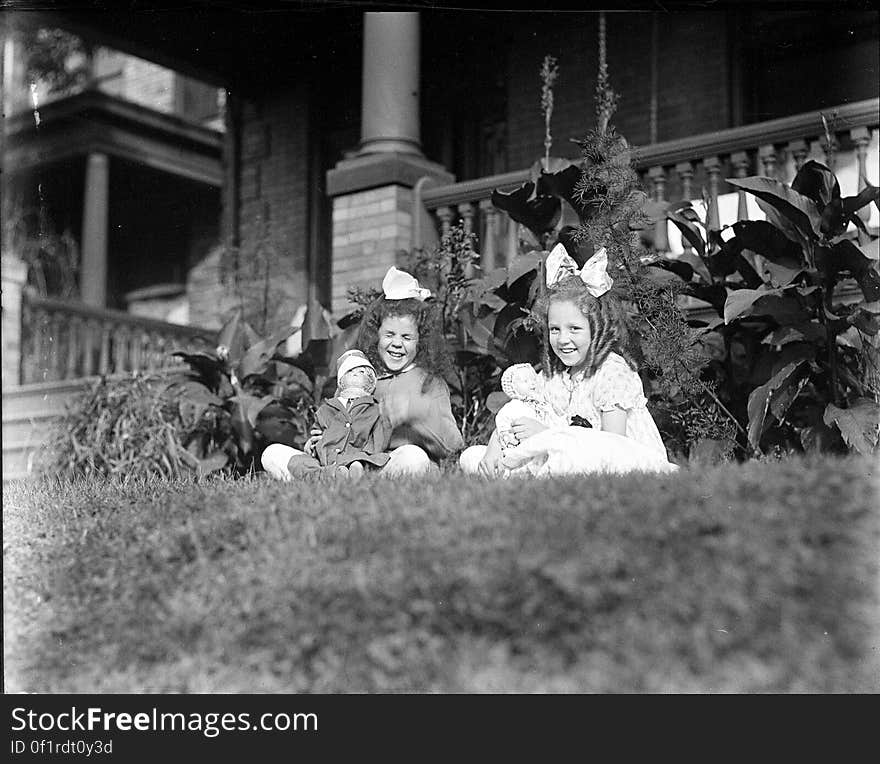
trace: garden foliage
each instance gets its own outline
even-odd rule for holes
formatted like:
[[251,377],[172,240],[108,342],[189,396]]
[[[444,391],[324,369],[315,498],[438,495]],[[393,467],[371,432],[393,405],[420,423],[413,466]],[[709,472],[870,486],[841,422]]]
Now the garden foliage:
[[123,475],[179,477],[188,474],[202,476],[222,470],[239,475],[258,468],[260,454],[268,444],[278,442],[300,448],[305,443],[318,399],[327,393],[325,359],[330,341],[316,336],[308,320],[304,329],[305,352],[293,359],[279,354],[280,345],[295,329],[290,327],[263,338],[237,312],[219,332],[217,348],[210,352],[174,352],[189,368],[172,376],[135,374],[116,378],[103,377],[75,400],[59,423],[44,466],[49,473],[66,477]]
[[[739,421],[749,447],[755,451],[803,449],[852,450],[867,454],[876,451],[880,434],[880,341],[880,274],[877,269],[878,240],[871,237],[856,212],[869,203],[878,204],[878,189],[869,185],[856,196],[842,198],[837,178],[829,168],[811,159],[803,165],[790,185],[763,176],[727,181],[755,197],[767,220],[743,221],[713,231],[687,202],[672,205],[667,214],[695,251],[689,262],[664,260],[656,263],[674,274],[684,292],[713,306],[719,317],[702,326],[703,343],[716,349],[706,373]],[[850,222],[856,227],[860,240],[847,232]],[[840,290],[849,284],[859,289]]]

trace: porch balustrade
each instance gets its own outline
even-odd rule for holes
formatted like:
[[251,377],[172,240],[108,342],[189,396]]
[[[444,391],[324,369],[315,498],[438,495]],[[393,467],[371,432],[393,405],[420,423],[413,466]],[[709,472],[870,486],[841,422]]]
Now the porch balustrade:
[[120,311],[94,308],[83,305],[39,296],[31,291],[25,291],[22,307],[22,384],[73,379],[98,375],[142,371],[152,372],[180,365],[170,354],[176,350],[212,350],[217,340],[214,331],[144,318]]
[[[729,185],[724,179],[761,175],[790,183],[799,168],[811,157],[821,161],[837,173],[844,195],[852,195],[863,189],[868,181],[869,168],[876,184],[880,99],[870,99],[823,110],[831,140],[827,139],[821,118],[817,111],[636,148],[635,165],[647,193],[656,202],[688,200],[716,227],[745,219],[764,219],[753,198]],[[493,190],[511,191],[530,178],[528,169],[420,190],[421,199],[441,235],[460,219],[467,230],[477,234],[484,271],[507,263],[519,249],[519,227],[489,201]],[[653,249],[674,255],[688,248],[676,229],[663,218],[654,222]],[[859,214],[866,223],[876,228],[877,210],[872,207],[864,207]],[[417,228],[414,246],[424,245]]]

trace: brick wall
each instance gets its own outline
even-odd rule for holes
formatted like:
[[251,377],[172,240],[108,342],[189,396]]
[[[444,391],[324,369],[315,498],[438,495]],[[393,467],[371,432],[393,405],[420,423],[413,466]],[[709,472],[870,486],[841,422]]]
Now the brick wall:
[[379,287],[389,266],[396,264],[398,250],[409,250],[411,240],[412,218],[412,190],[401,186],[393,185],[337,197],[333,199],[332,282],[332,313],[339,318],[354,307],[347,301],[347,291],[350,286]]
[[[557,57],[560,69],[554,92],[554,110],[551,124],[553,156],[579,157],[579,148],[568,139],[582,136],[595,123],[593,97],[598,63],[597,40],[597,16],[590,16],[553,30],[514,30],[507,52],[508,166],[511,170],[526,167],[543,155],[544,124],[540,108],[540,67],[545,54]],[[729,127],[728,55],[726,45],[726,16],[722,13],[681,14],[671,13],[660,16],[660,49],[658,60],[658,141]],[[650,138],[651,16],[646,13],[607,14],[608,60],[611,85],[621,98],[613,124],[632,143],[645,146]]]
[[[235,273],[225,272],[227,284],[221,283],[222,249],[214,250],[191,270],[188,283],[191,322],[198,325],[217,326],[244,297],[251,323],[260,331],[269,331],[289,323],[297,307],[306,302],[308,294],[308,148],[307,144],[308,114],[305,86],[301,85],[247,99],[243,101],[240,144],[239,209],[239,267]],[[227,264],[237,259],[228,257]]]

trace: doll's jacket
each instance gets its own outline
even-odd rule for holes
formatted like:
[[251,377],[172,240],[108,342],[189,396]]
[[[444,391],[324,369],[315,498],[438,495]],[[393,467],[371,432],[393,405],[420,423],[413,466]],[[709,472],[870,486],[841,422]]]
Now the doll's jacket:
[[367,462],[381,468],[390,459],[387,450],[391,433],[390,424],[381,416],[379,402],[372,394],[352,399],[348,406],[338,398],[329,398],[322,403],[316,414],[317,424],[324,430],[316,448],[316,456],[322,466],[334,465],[346,466],[355,461]]

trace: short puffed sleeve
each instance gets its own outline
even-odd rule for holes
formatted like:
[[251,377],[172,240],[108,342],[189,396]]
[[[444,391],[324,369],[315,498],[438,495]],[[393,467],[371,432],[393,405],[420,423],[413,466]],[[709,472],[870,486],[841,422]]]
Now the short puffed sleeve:
[[595,374],[593,393],[593,403],[598,411],[610,411],[616,408],[627,410],[644,405],[646,401],[641,380],[637,373],[631,369],[624,359],[616,354],[610,354],[600,367]]

